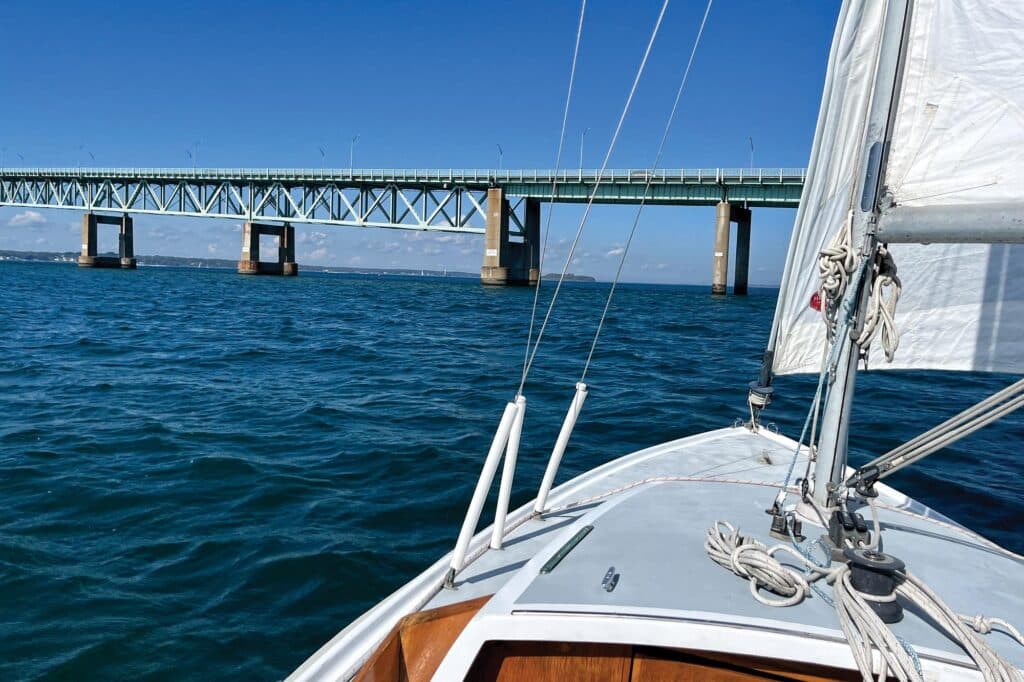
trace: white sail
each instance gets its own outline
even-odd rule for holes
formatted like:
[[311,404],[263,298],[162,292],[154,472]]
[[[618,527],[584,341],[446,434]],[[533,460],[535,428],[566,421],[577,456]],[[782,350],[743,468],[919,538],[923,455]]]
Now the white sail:
[[1018,0],[918,0],[914,3],[903,79],[885,182],[898,207],[977,204],[1018,203],[1024,201],[1024,4]]
[[[1012,221],[1024,228],[1024,8],[1019,0],[916,0],[912,6],[906,56],[884,182],[892,203],[878,221],[881,227],[897,219],[905,223],[940,221],[964,238],[943,241],[976,241],[967,233],[979,222]],[[890,245],[904,290],[895,315],[901,342],[892,363],[886,363],[879,350],[872,355],[871,368],[975,370],[1017,372],[1024,370],[1024,245],[955,243],[922,245],[901,243]],[[816,254],[840,228],[845,216],[818,202],[818,209],[799,212],[793,245],[777,313],[774,373],[818,372],[825,337],[820,315],[807,304],[817,287]],[[863,126],[849,131],[849,140],[832,138],[832,154],[840,144],[856,151],[863,146]],[[871,23],[867,36],[854,35],[850,41],[877,40],[877,29]],[[843,182],[834,186],[847,191],[855,176],[844,167]],[[842,108],[864,100],[859,91],[848,93]],[[831,113],[824,110],[819,120],[819,136]],[[866,1],[846,3],[861,8],[874,3]],[[869,80],[850,85],[870,89]],[[859,58],[870,59],[867,44]]]
[[817,263],[820,250],[841,228],[854,204],[856,179],[862,165],[861,154],[884,18],[884,2],[880,0],[849,0],[844,2],[836,26],[806,180],[791,239],[769,346],[775,349],[773,373],[816,372],[820,369],[825,338],[825,327],[820,313],[809,304],[819,285]]

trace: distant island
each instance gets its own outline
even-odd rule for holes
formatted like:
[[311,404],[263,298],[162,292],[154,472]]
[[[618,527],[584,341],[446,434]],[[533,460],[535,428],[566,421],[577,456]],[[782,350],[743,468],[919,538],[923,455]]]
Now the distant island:
[[[586,275],[582,275],[571,273],[566,273],[564,280],[566,281],[589,282],[594,282],[598,281],[594,277]],[[543,275],[543,280],[559,280],[560,274],[558,273],[550,273]]]
[[[310,265],[299,263],[300,271],[332,273],[392,275],[461,278],[478,278],[480,273],[446,270],[404,268],[377,268]],[[237,260],[154,255],[136,257],[139,266],[205,268],[235,270],[238,264]],[[0,250],[0,261],[24,261],[73,263],[77,262],[79,252],[45,252]],[[567,274],[565,280],[570,281],[597,281],[592,277],[583,275]],[[556,272],[543,275],[544,280],[557,280],[559,276]],[[104,255],[117,256],[111,253]]]

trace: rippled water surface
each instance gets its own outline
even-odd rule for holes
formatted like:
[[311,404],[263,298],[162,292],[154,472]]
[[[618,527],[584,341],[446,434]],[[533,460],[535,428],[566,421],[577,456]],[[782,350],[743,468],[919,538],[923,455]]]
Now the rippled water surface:
[[[0,677],[9,678],[280,678],[347,623],[451,548],[494,427],[517,382],[532,291],[482,288],[476,281],[303,274],[297,278],[246,278],[227,271],[148,268],[135,271],[92,271],[54,264],[0,263]],[[750,297],[711,299],[706,288],[629,285],[621,288],[588,380],[592,390],[559,479],[647,445],[730,424],[745,413],[745,383],[755,376],[773,310],[774,291],[754,291]],[[1019,487],[1024,419],[1014,416],[892,479],[906,492],[1018,552],[1023,550],[1024,497]],[[529,403],[514,502],[524,502],[536,485],[581,367],[608,285],[573,284],[564,291],[527,391]],[[1009,377],[872,372],[861,379],[854,424],[856,458],[888,449],[1006,384]],[[777,384],[781,397],[765,416],[795,436],[814,380],[783,378]]]

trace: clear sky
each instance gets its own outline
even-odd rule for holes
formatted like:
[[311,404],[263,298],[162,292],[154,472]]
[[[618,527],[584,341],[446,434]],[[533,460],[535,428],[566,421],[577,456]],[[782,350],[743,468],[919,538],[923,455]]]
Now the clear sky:
[[[576,1],[458,2],[141,2],[13,2],[4,4],[0,43],[0,142],[6,166],[191,166],[187,153],[198,142],[198,164],[205,167],[320,167],[323,146],[328,167],[348,168],[351,138],[357,135],[356,168],[496,168],[500,143],[505,168],[553,168],[579,6]],[[754,140],[754,166],[804,167],[809,153],[838,0],[769,3],[762,0],[717,0],[713,6],[663,164],[666,168],[745,167],[750,164],[749,136]],[[581,133],[585,128],[584,166],[599,165],[661,4],[659,0],[589,0],[563,166],[578,167]],[[478,270],[482,259],[482,236],[298,225],[299,263]],[[611,167],[649,167],[705,5],[704,0],[676,0],[670,7]],[[706,283],[711,279],[713,208],[647,208],[624,275],[630,281]],[[136,253],[238,258],[240,243],[237,222],[140,216],[135,227]],[[77,213],[0,208],[0,249],[77,250],[81,218]],[[610,279],[635,208],[595,207],[573,271]],[[794,211],[762,209],[753,213],[751,283],[775,286],[780,278]],[[553,270],[579,220],[579,207],[555,207],[547,272]],[[100,248],[114,244],[113,233],[105,234]]]

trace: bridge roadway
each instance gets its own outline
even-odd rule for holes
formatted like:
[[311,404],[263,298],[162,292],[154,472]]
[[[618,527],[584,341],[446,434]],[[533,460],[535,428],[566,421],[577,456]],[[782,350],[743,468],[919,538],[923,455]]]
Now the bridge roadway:
[[[120,221],[122,240],[121,267],[133,259],[130,213],[235,219],[246,223],[239,271],[294,274],[294,223],[406,229],[485,234],[485,252],[482,281],[495,284],[535,283],[539,242],[540,202],[582,203],[593,193],[595,204],[638,204],[643,200],[652,205],[719,206],[715,254],[721,253],[722,210],[725,206],[725,253],[728,249],[728,222],[738,222],[737,265],[746,258],[740,251],[749,230],[749,209],[760,207],[797,207],[804,183],[803,169],[606,170],[599,179],[597,170],[453,170],[183,169],[0,168],[0,206],[84,210],[82,265],[114,265],[95,254],[96,225]],[[278,264],[258,262],[258,240],[261,235],[277,236],[280,250]],[[724,291],[724,274],[712,287]],[[96,212],[114,212],[122,215],[116,219]]]

